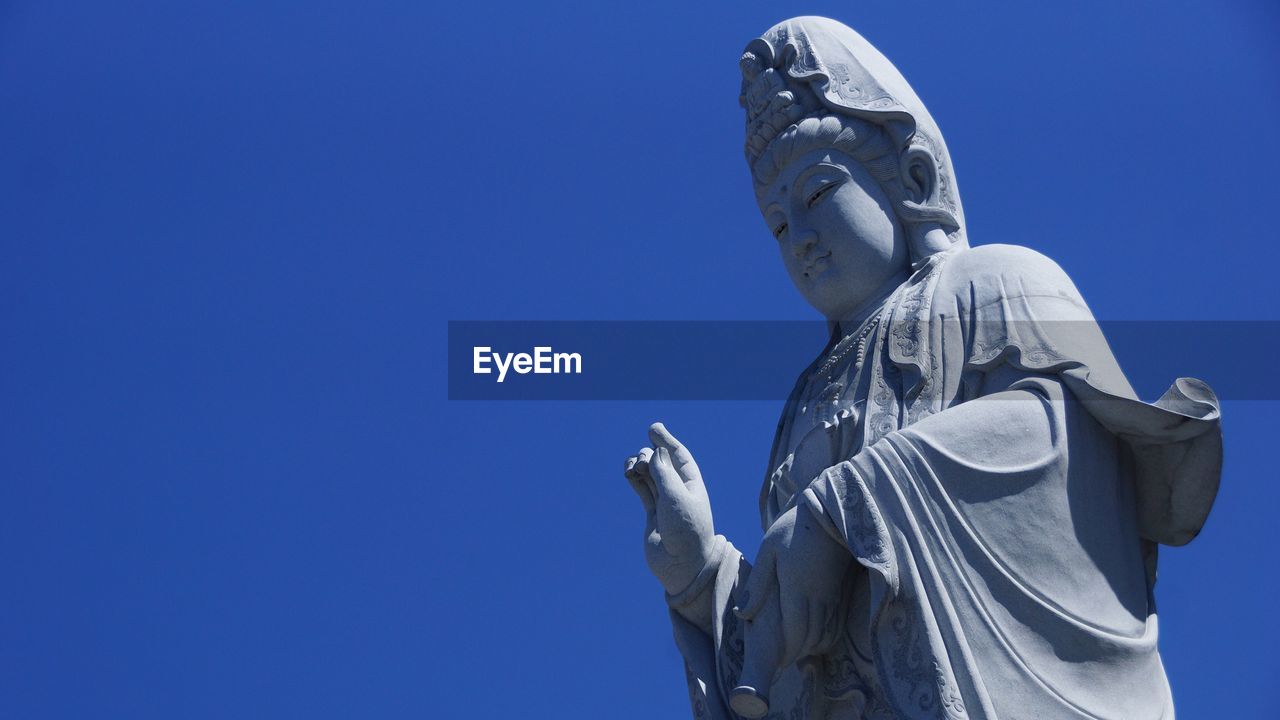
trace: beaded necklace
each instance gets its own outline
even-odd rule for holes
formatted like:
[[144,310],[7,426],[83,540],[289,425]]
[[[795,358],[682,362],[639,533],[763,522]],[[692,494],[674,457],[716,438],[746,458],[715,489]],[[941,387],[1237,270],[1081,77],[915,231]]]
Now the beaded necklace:
[[866,342],[871,332],[878,323],[881,315],[877,313],[866,321],[856,333],[847,336],[837,343],[820,369],[815,373],[814,377],[825,377],[828,383],[834,380],[834,371],[855,346],[857,350],[855,365],[860,367],[865,358]]
[[858,331],[843,338],[835,345],[822,365],[810,378],[810,389],[806,396],[806,401],[800,412],[805,413],[819,394],[830,396],[822,399],[822,404],[836,406],[844,389],[842,385],[834,382],[844,360],[856,347],[855,367],[861,367],[865,359],[867,341],[880,319],[881,313],[877,313],[865,321]]

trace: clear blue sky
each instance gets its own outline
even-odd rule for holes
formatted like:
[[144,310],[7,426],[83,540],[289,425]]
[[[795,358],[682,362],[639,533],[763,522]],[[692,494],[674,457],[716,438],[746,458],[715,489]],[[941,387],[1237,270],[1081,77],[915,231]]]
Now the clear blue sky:
[[[746,42],[786,15],[825,14],[853,25],[897,63],[932,110],[951,147],[974,243],[1026,243],[1061,262],[1102,319],[1276,319],[1280,12],[1274,2],[945,4],[933,10],[887,2],[546,4],[278,3],[256,2],[0,3],[0,678],[0,717],[17,718],[685,717],[685,692],[659,589],[643,567],[639,505],[619,471],[653,419],[664,419],[701,459],[721,531],[750,553],[760,538],[754,501],[780,403],[448,402],[443,352],[448,319],[812,319],[790,286],[754,208],[742,155],[737,60]],[[1225,405],[1227,462],[1220,500],[1199,540],[1163,553],[1159,595],[1163,651],[1182,718],[1261,718],[1277,716],[1276,515],[1280,500],[1273,454],[1280,404],[1232,399]],[[1257,358],[1259,374],[1275,373],[1274,358]]]

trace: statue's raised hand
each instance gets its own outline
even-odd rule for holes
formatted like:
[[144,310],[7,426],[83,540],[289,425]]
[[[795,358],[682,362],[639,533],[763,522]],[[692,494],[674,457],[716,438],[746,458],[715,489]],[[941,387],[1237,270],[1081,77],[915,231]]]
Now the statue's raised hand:
[[645,553],[648,566],[669,594],[675,595],[687,588],[697,577],[708,561],[715,537],[710,504],[699,469],[690,452],[660,423],[655,423],[648,429],[653,448],[644,448],[626,460],[626,476],[639,496],[646,512]]

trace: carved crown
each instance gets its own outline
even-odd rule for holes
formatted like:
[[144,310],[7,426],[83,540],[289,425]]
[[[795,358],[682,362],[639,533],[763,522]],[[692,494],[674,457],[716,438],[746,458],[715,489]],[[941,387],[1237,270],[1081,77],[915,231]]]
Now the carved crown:
[[766,67],[764,61],[752,52],[747,52],[739,59],[744,79],[739,99],[740,104],[746,111],[746,137],[745,150],[749,164],[753,164],[769,144],[778,134],[807,117],[828,114],[807,84],[789,85],[785,79],[785,74],[771,67]]

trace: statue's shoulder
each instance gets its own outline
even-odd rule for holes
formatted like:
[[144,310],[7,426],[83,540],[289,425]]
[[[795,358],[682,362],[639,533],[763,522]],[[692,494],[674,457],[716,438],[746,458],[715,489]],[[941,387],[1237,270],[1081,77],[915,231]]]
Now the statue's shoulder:
[[941,267],[938,288],[940,294],[953,294],[962,305],[980,307],[1012,297],[1045,298],[1058,298],[1082,305],[1083,300],[1073,282],[1056,262],[1035,250],[1017,245],[994,244],[956,249]]

